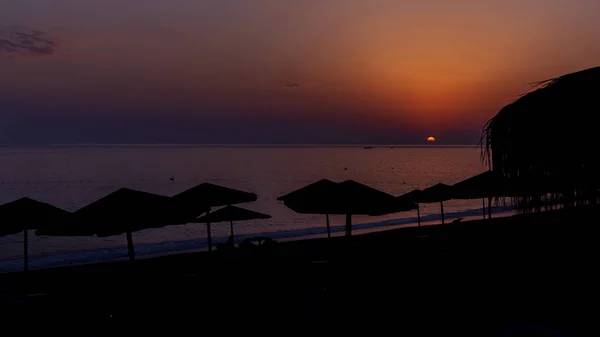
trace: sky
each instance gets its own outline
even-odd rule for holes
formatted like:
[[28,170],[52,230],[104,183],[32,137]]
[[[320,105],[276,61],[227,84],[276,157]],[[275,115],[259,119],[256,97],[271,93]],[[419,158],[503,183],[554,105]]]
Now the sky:
[[529,90],[533,82],[600,65],[600,23],[595,14],[600,12],[599,0],[453,0],[200,0],[127,0],[0,0],[0,144],[112,143],[315,144],[425,144],[428,136],[435,136],[439,144],[477,144],[483,124],[501,108]]

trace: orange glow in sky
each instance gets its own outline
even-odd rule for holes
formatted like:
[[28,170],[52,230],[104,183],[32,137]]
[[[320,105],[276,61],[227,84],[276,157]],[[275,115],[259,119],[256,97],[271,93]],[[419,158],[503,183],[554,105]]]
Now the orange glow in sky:
[[[8,22],[11,26],[0,26],[0,39],[10,36],[11,30],[31,27],[58,41],[56,51],[35,58],[5,57],[0,42],[0,93],[16,102],[4,104],[6,113],[16,116],[48,116],[48,110],[55,114],[76,114],[83,119],[107,114],[132,121],[151,117],[153,125],[167,121],[175,126],[195,124],[211,127],[210,122],[220,118],[226,126],[246,118],[263,122],[268,126],[251,132],[268,135],[276,131],[286,134],[284,124],[316,126],[324,136],[338,129],[343,136],[364,133],[367,140],[381,135],[383,131],[398,139],[390,142],[422,141],[424,132],[434,134],[446,143],[466,134],[475,142],[483,124],[501,108],[529,89],[530,83],[595,66],[600,62],[600,23],[595,16],[600,10],[600,1],[577,0],[577,6],[566,0],[483,1],[479,0],[371,0],[294,1],[290,0],[237,0],[177,1],[173,6],[158,0],[133,0],[128,6],[99,0],[73,3],[69,1],[23,0],[0,11],[0,23]],[[214,133],[229,133],[212,126]]]

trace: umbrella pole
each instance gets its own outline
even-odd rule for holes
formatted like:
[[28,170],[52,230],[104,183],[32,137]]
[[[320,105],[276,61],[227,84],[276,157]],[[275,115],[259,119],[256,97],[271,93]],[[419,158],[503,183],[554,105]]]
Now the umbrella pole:
[[418,224],[419,229],[421,227],[420,212],[420,208],[418,204],[417,206],[417,210]]
[[490,196],[488,199],[488,219],[491,219],[492,218],[491,203],[492,198]]
[[482,199],[482,204],[483,218],[485,221],[486,217],[486,211],[485,202],[485,198]]
[[230,220],[230,229],[232,239],[234,235],[233,225],[233,222],[234,221]]
[[326,214],[326,220],[327,232],[328,238],[331,238],[330,227],[330,223],[329,214]]
[[24,231],[24,272],[27,272],[28,270],[28,231],[26,228]]
[[443,202],[444,201],[440,202],[441,210],[441,214],[442,226],[444,223],[444,213]]
[[[211,231],[210,222],[207,222],[207,238],[208,250],[209,252],[212,251],[212,240]],[[210,212],[210,208],[208,208],[207,212],[207,216],[209,216]]]
[[208,222],[207,225],[207,238],[208,250],[211,251],[212,251],[212,240],[211,231],[210,222]]
[[351,214],[346,214],[346,236],[351,236],[352,234],[352,225]]
[[127,243],[128,252],[129,260],[133,261],[134,259],[135,261],[135,255],[134,248],[131,231],[127,231],[126,233]]

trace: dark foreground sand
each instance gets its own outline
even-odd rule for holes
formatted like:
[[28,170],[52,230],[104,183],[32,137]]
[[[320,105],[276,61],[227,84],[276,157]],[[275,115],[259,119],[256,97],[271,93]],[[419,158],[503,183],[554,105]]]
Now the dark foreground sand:
[[[35,271],[26,274],[0,275],[3,326],[21,334],[37,332],[84,335],[148,335],[199,336],[213,330],[228,335],[243,329],[250,334],[292,334],[308,328],[318,334],[328,332],[357,334],[365,327],[373,336],[380,328],[400,336],[507,336],[507,328],[515,333],[533,326],[551,328],[567,336],[597,336],[599,292],[597,228],[600,217],[597,207],[575,211],[566,210],[432,227],[399,229],[356,236],[351,238],[319,239],[281,243],[269,250],[243,254],[199,253],[161,257],[133,262],[118,262]],[[25,288],[29,294],[44,293],[37,296],[22,296]]]

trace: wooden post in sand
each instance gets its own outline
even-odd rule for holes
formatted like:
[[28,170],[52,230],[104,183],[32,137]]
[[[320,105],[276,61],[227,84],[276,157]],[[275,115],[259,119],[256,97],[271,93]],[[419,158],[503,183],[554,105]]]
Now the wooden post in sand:
[[207,223],[207,240],[208,250],[209,252],[212,251],[212,241],[211,228],[211,224],[209,223]]
[[351,214],[346,214],[346,236],[348,236],[348,237],[352,235],[352,227],[351,218]]
[[330,227],[330,225],[329,214],[326,214],[326,220],[327,232],[328,238],[331,238]]
[[442,226],[444,223],[444,213],[443,202],[444,201],[440,202],[441,208],[441,214]]
[[27,272],[28,270],[28,231],[26,228],[24,231],[24,272]]
[[486,217],[486,211],[485,202],[485,198],[482,199],[482,204],[483,218],[485,221]]
[[[211,231],[210,222],[207,222],[207,238],[208,250],[209,252],[212,251],[212,238]],[[208,208],[207,213],[207,217],[210,213],[210,208]]]
[[129,260],[131,261],[135,260],[135,255],[131,231],[127,231],[126,233],[127,243],[128,252]]

